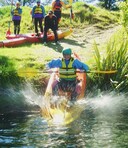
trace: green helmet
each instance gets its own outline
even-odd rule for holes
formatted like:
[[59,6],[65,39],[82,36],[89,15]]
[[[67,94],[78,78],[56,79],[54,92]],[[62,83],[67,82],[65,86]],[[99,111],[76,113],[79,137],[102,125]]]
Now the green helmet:
[[66,48],[62,50],[62,54],[65,55],[71,55],[72,53],[71,49],[70,48]]

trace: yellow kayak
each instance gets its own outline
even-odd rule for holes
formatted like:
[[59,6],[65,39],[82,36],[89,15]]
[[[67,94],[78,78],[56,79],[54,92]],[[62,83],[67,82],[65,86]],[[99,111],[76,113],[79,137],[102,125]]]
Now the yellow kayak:
[[77,79],[80,81],[77,86],[79,91],[80,91],[76,102],[75,104],[71,104],[71,107],[70,105],[70,101],[68,99],[70,95],[69,93],[58,93],[61,95],[56,97],[52,96],[52,90],[55,82],[58,75],[57,73],[52,73],[49,80],[44,97],[44,101],[43,99],[44,105],[42,105],[41,113],[43,117],[47,119],[51,122],[53,123],[68,124],[77,119],[83,110],[79,104],[77,103],[80,100],[84,99],[86,86],[86,73],[80,73],[78,70],[77,72]]

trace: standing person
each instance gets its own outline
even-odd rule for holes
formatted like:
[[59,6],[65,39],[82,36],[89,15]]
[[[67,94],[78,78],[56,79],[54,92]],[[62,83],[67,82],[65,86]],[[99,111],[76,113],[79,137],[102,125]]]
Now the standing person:
[[45,10],[43,6],[41,5],[40,4],[40,0],[37,0],[37,5],[33,7],[32,12],[32,19],[35,26],[35,32],[37,36],[39,36],[38,29],[38,22],[39,24],[40,32],[44,33],[43,32],[43,29],[42,22],[44,18],[45,14]]
[[14,23],[14,32],[15,36],[17,33],[18,35],[20,31],[20,27],[21,19],[22,9],[20,7],[20,2],[16,2],[16,7],[13,11],[12,9],[11,15],[12,13],[12,19]]
[[57,31],[58,29],[58,25],[61,19],[61,17],[62,7],[67,8],[71,8],[71,6],[69,5],[65,5],[65,3],[63,1],[59,0],[54,0],[52,3],[52,10],[57,18]]
[[45,16],[44,21],[44,34],[43,41],[46,46],[47,42],[47,33],[50,28],[52,31],[53,31],[55,39],[55,43],[58,44],[59,44],[58,40],[57,29],[57,19],[55,15],[54,16],[53,11],[49,11],[47,15]]
[[76,89],[77,82],[76,75],[76,69],[85,70],[85,71],[89,71],[89,69],[88,65],[87,65],[83,63],[77,59],[75,59],[71,56],[72,52],[70,48],[67,48],[62,50],[63,58],[61,59],[53,60],[49,62],[46,66],[47,69],[55,68],[59,68],[59,74],[60,78],[55,88],[56,90],[56,88],[63,91],[64,92],[71,92],[71,101],[75,101],[77,96],[79,95],[77,94]]

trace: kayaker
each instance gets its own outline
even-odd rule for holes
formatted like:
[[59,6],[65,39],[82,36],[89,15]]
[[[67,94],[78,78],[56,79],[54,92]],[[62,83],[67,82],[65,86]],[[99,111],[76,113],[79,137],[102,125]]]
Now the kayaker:
[[47,33],[50,28],[53,32],[55,37],[55,43],[58,44],[59,44],[58,40],[57,29],[57,19],[55,15],[54,16],[53,11],[50,10],[46,16],[45,15],[44,22],[44,31],[43,42],[45,46],[47,43]]
[[69,5],[65,5],[65,3],[63,1],[59,0],[53,0],[52,5],[52,10],[57,18],[57,28],[58,30],[58,25],[61,19],[62,9],[62,7],[67,8],[71,8],[71,6]]
[[73,51],[69,48],[66,48],[62,50],[62,52],[63,58],[61,58],[54,60],[50,61],[46,66],[47,69],[55,68],[59,68],[59,80],[57,84],[54,88],[53,93],[55,92],[59,92],[56,90],[62,90],[64,92],[71,92],[71,101],[75,101],[78,95],[76,91],[76,86],[78,82],[77,83],[76,74],[76,69],[84,70],[85,71],[89,71],[89,69],[88,65],[85,64],[77,59],[75,59],[71,56],[72,52]]
[[11,11],[12,16],[12,20],[14,24],[14,33],[15,35],[20,33],[20,27],[21,19],[22,9],[20,7],[20,2],[16,2],[16,8]]
[[32,12],[32,20],[34,24],[35,28],[35,32],[38,37],[40,35],[38,31],[38,25],[39,23],[40,32],[43,33],[43,29],[42,22],[44,18],[45,14],[45,10],[44,5],[43,7],[40,3],[40,0],[35,1],[37,2],[37,5],[33,7]]

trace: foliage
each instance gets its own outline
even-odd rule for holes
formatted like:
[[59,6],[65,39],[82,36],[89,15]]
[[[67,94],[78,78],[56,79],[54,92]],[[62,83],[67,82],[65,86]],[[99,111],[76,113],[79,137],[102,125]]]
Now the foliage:
[[7,56],[0,56],[0,65],[1,63],[0,70],[0,87],[2,88],[6,87],[10,87],[10,85],[18,85],[18,87],[21,80],[18,76],[14,65],[14,62],[6,57]]
[[[106,53],[104,57],[101,56],[100,51],[100,50],[96,44],[95,42],[94,47],[95,52],[94,56],[96,64],[95,66],[94,64],[95,69],[102,70],[112,70],[116,69],[118,73],[110,75],[99,76],[98,82],[95,82],[100,84],[100,86],[105,86],[106,82],[109,83],[110,81],[112,85],[110,86],[114,86],[116,90],[117,89],[121,91],[127,91],[128,89],[128,81],[127,77],[128,73],[127,74],[128,64],[128,37],[125,31],[124,30],[120,30],[120,32],[117,32],[111,39],[107,44],[106,49]],[[120,37],[119,35],[120,33]]]
[[[73,10],[75,17],[74,15],[74,20],[71,25],[72,26],[78,27],[79,25],[79,28],[85,26],[87,24],[95,24],[95,26],[102,26],[102,28],[107,28],[108,24],[113,24],[118,22],[119,14],[118,12],[111,12],[107,10],[96,7],[89,5],[86,4],[81,2],[77,2],[73,4]],[[69,15],[69,10],[65,10],[67,11],[64,11],[62,20],[60,24],[62,25],[60,26],[64,26],[66,25],[67,27],[70,22]]]
[[[17,1],[19,1],[22,7],[23,6],[27,6],[32,7],[36,2],[36,0],[1,0],[0,3],[1,6],[14,5],[15,5]],[[43,0],[43,4],[46,5],[50,3],[52,1],[50,0],[45,0],[44,2]],[[42,4],[42,2],[40,3]]]
[[125,1],[120,4],[121,14],[121,22],[124,27],[125,28],[127,33],[128,33],[128,0]]
[[100,6],[104,7],[105,9],[114,10],[114,11],[117,10],[118,11],[119,10],[119,6],[120,0],[98,0],[101,1],[97,4]]
[[[27,68],[27,70],[29,70],[28,68],[31,68],[43,70],[46,63],[46,62],[51,60],[51,58],[56,57],[56,58],[60,56],[59,53],[57,53],[52,49],[48,51],[48,49],[42,49],[42,44],[33,44],[31,45],[27,44],[25,45],[20,47],[14,48],[1,48],[0,53],[1,61],[4,60],[5,62],[3,63],[1,62],[0,61],[1,65],[5,65],[4,63],[7,63],[5,71],[12,73],[11,72],[13,71],[19,75],[20,74],[16,72],[19,72],[20,70],[22,71]],[[6,57],[6,59],[1,57]],[[26,74],[24,75],[26,75],[25,77],[28,75]],[[3,66],[0,68],[2,68]]]

